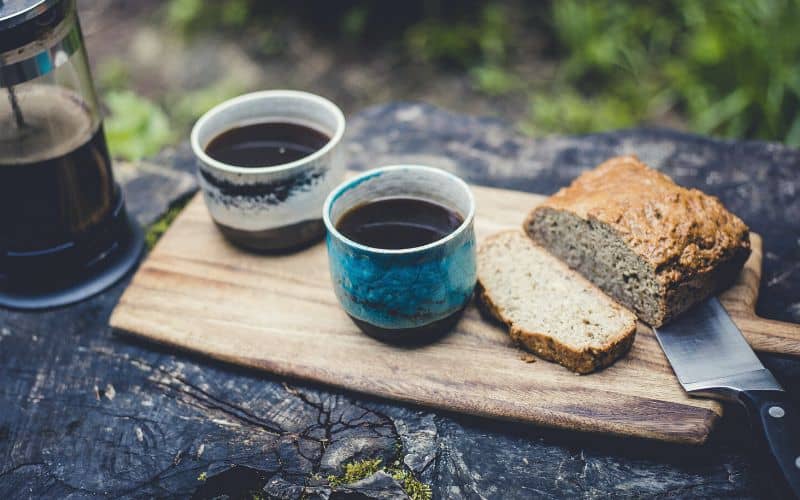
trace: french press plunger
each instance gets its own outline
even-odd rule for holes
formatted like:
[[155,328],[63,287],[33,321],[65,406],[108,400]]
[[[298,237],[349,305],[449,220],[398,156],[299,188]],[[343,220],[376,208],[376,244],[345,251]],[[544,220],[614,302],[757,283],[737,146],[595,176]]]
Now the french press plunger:
[[142,247],[141,233],[127,215],[122,194],[114,180],[97,99],[91,78],[74,0],[0,0],[0,306],[27,309],[52,307],[78,301],[102,290],[122,277],[138,260]]

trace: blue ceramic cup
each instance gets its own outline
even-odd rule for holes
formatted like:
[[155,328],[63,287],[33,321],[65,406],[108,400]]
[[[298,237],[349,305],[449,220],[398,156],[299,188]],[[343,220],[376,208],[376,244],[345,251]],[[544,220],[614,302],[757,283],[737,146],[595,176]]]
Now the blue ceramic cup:
[[[365,333],[383,340],[403,342],[415,342],[432,340],[450,329],[457,321],[471,298],[476,281],[475,235],[473,226],[475,207],[473,195],[465,182],[452,174],[436,168],[412,165],[397,165],[384,167],[368,171],[343,183],[328,196],[323,209],[323,220],[327,230],[327,245],[331,277],[336,295],[343,308]],[[367,246],[348,239],[337,228],[337,224],[348,211],[369,202],[392,197],[416,198],[437,203],[461,215],[463,223],[445,237],[426,245],[402,249],[384,249]]]

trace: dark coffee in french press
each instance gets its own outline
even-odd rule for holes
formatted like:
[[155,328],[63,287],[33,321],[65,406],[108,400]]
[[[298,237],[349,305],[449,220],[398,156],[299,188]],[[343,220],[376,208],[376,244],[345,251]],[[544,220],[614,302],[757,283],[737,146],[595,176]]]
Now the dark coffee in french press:
[[5,3],[0,0],[0,305],[23,308],[51,307],[75,301],[97,292],[117,280],[137,261],[142,240],[128,218],[120,190],[114,180],[99,107],[91,80],[74,0],[17,0]]
[[[11,102],[0,103],[0,212],[4,220],[3,234],[7,251],[18,252],[46,250],[78,237],[109,216],[115,196],[115,187],[111,172],[109,157],[102,128],[98,123],[93,124],[90,113],[80,99],[63,91],[42,88],[29,90],[25,94],[23,121],[20,125],[9,108]],[[46,127],[51,128],[46,134],[41,130]]]

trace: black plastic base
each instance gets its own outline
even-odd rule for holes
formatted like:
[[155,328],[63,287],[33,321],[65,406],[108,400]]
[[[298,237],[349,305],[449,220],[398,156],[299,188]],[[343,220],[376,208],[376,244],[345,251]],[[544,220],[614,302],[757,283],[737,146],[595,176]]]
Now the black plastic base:
[[452,314],[435,322],[417,327],[401,329],[388,329],[376,326],[351,316],[350,317],[353,321],[364,333],[380,341],[400,346],[412,347],[429,344],[443,337],[452,330],[461,317],[466,307],[465,307]]
[[121,279],[136,266],[143,252],[144,246],[144,240],[142,231],[136,222],[126,216],[128,237],[115,248],[101,261],[94,265],[89,273],[81,277],[78,281],[70,283],[58,288],[49,290],[43,292],[27,290],[23,291],[7,289],[0,289],[0,307],[25,310],[38,310],[59,307],[81,301],[106,289]]

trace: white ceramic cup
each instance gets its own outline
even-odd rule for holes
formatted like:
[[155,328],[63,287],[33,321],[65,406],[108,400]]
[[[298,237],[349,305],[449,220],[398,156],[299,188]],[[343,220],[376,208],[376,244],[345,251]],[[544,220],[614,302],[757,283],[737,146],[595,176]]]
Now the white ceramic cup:
[[[345,131],[345,118],[340,109],[332,102],[322,97],[305,92],[286,90],[271,90],[251,93],[228,100],[210,110],[198,120],[191,133],[191,145],[198,162],[198,177],[210,215],[227,239],[238,245],[255,251],[282,251],[302,247],[320,239],[325,231],[322,219],[322,207],[329,192],[344,179],[344,167],[338,146]],[[220,162],[207,154],[206,149],[212,140],[223,133],[237,127],[267,122],[288,122],[313,128],[331,138],[321,149],[301,159],[280,165],[257,167],[243,167]]]

